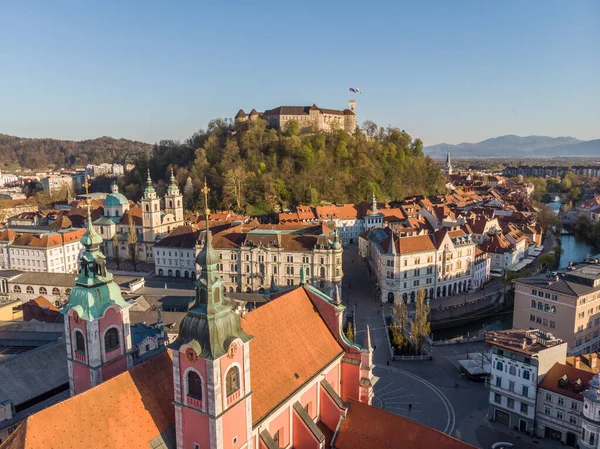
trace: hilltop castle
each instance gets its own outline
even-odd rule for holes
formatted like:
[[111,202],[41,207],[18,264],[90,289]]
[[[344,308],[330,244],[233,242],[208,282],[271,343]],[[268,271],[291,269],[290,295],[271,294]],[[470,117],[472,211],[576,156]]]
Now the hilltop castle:
[[291,121],[296,121],[300,126],[300,130],[317,131],[330,131],[338,129],[343,129],[349,133],[353,132],[356,127],[356,99],[349,100],[348,109],[339,110],[320,108],[314,104],[311,106],[280,106],[276,108],[262,112],[257,112],[255,108],[247,115],[241,108],[235,117],[236,123],[262,118],[268,122],[270,126],[280,129]]

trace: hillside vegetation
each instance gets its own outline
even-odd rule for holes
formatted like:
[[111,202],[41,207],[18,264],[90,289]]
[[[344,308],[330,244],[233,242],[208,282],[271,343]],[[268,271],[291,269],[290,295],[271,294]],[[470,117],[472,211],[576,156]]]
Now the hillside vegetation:
[[114,162],[121,163],[143,155],[149,155],[153,145],[141,142],[105,137],[90,140],[78,141],[61,140],[46,138],[23,138],[0,134],[0,169],[18,166],[24,169],[60,168],[83,167],[89,163],[97,164],[106,162],[110,163]]
[[266,121],[260,120],[233,125],[228,121],[218,119],[210,122],[207,130],[199,131],[185,142],[163,141],[154,147],[151,158],[139,157],[136,163],[136,169],[126,175],[123,184],[127,195],[134,200],[140,199],[145,185],[146,169],[150,168],[154,181],[163,180],[157,184],[158,192],[162,195],[173,167],[188,210],[201,209],[202,197],[200,191],[205,176],[211,189],[209,201],[211,208],[229,209],[254,215],[269,213],[297,204],[318,204],[323,201],[342,203],[369,200],[373,191],[379,201],[399,200],[408,195],[434,194],[443,190],[444,181],[438,165],[424,155],[421,141],[396,128],[378,129],[371,123],[366,132],[358,130],[352,135],[340,130],[330,133],[299,134],[297,124],[292,123],[282,131],[268,128]]

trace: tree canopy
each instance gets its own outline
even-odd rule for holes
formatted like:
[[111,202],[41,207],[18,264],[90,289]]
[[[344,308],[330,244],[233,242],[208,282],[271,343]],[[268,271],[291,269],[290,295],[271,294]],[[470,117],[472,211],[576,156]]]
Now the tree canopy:
[[442,192],[445,182],[437,164],[423,154],[423,143],[397,128],[378,128],[373,124],[368,124],[368,133],[359,129],[351,135],[340,129],[334,132],[300,133],[293,122],[281,130],[269,128],[266,121],[261,119],[235,124],[223,119],[210,121],[207,130],[200,130],[184,142],[162,141],[154,147],[150,158],[138,157],[135,170],[127,174],[124,180],[125,191],[131,199],[137,200],[142,194],[148,167],[155,182],[167,180],[173,167],[180,188],[186,185],[184,201],[188,209],[197,209],[201,202],[200,190],[205,177],[211,188],[210,206],[253,215],[259,215],[278,211],[297,204],[318,204],[322,202],[355,203],[369,199],[373,191],[380,201],[400,200],[406,196],[419,194],[428,195]]
[[74,141],[45,138],[24,138],[0,134],[0,169],[18,167],[28,169],[84,167],[88,164],[113,163],[123,163],[144,154],[149,154],[152,147],[150,144],[124,139],[117,139],[106,137],[82,141]]

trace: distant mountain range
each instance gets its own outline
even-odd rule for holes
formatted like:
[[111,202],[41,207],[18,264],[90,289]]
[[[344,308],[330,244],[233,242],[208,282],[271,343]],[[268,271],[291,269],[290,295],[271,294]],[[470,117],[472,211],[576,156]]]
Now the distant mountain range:
[[441,144],[425,147],[424,152],[428,155],[435,158],[445,157],[449,150],[452,157],[494,157],[499,158],[506,157],[533,158],[537,157],[578,156],[600,156],[600,139],[584,141],[571,137],[525,136],[506,135],[489,139],[476,143],[463,143],[455,145],[447,144]]

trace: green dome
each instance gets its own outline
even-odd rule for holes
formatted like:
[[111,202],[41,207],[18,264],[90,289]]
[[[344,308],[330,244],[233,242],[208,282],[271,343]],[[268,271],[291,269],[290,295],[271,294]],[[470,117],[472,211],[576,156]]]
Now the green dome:
[[104,207],[121,206],[123,206],[128,205],[128,201],[126,197],[123,195],[119,193],[111,193],[111,194],[107,196],[103,203]]
[[91,226],[84,234],[81,238],[80,243],[85,246],[90,247],[96,245],[100,245],[103,241],[102,236],[95,231]]

